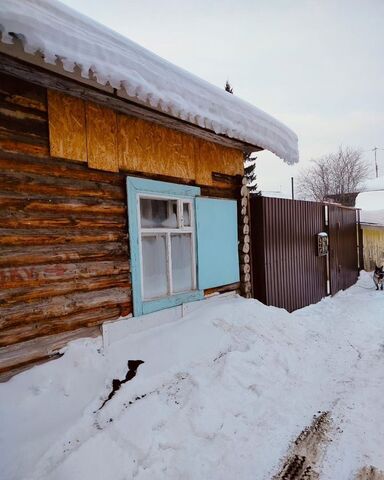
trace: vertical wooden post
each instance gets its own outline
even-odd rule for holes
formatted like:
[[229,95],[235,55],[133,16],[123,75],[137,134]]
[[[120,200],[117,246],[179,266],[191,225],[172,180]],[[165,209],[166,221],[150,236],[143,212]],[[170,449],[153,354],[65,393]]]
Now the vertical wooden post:
[[251,298],[252,294],[250,253],[250,242],[249,209],[249,191],[247,185],[247,178],[243,176],[240,194],[241,207],[240,214],[240,254],[241,292],[245,298]]

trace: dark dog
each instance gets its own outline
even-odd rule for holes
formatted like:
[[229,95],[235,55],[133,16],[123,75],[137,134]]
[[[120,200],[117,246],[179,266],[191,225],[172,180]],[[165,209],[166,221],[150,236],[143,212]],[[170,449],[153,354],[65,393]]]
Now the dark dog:
[[380,267],[376,266],[375,269],[373,276],[373,280],[376,286],[376,290],[379,290],[379,287],[382,291],[384,288],[384,271],[383,266]]

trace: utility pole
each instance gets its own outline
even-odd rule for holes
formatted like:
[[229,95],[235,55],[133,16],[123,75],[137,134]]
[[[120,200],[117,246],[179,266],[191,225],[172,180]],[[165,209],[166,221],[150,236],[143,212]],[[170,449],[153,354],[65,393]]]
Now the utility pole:
[[292,200],[294,200],[294,177],[291,177],[291,192]]
[[371,150],[374,151],[375,163],[375,169],[376,177],[377,179],[379,175],[378,174],[378,170],[377,157],[377,153],[378,147],[375,147]]

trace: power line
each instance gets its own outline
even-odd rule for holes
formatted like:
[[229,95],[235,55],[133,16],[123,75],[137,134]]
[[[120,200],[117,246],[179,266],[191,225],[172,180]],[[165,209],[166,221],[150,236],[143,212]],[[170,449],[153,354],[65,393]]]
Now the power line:
[[379,147],[375,147],[371,150],[374,152],[375,164],[375,168],[376,178],[380,177],[379,176],[378,168],[377,157],[377,150],[384,150],[384,149]]

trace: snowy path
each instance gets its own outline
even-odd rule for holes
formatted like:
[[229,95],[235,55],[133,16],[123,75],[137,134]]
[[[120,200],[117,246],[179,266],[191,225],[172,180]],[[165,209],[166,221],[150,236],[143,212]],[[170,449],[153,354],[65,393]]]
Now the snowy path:
[[[363,274],[357,285],[333,298],[291,314],[253,301],[236,298],[205,306],[181,320],[136,334],[115,344],[108,352],[103,352],[99,340],[80,341],[72,343],[62,358],[21,374],[0,387],[0,462],[4,480],[29,479],[61,480],[184,479],[276,479],[290,456],[307,457],[302,462],[312,465],[307,476],[286,478],[333,480],[354,479],[359,469],[372,465],[384,471],[384,292],[374,292],[370,277]],[[102,409],[98,410],[110,392],[113,378],[124,379],[128,360],[143,360],[132,380],[124,384]],[[306,430],[322,413],[328,411],[320,429]]]

